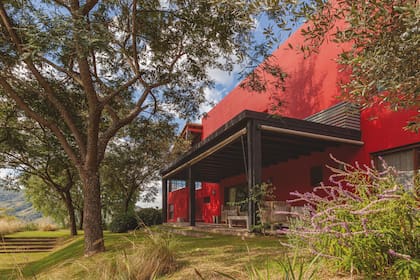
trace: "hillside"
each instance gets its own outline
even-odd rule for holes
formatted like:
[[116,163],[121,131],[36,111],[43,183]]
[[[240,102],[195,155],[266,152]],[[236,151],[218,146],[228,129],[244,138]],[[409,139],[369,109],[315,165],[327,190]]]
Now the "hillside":
[[42,217],[42,215],[33,208],[31,203],[26,201],[23,192],[7,191],[1,188],[0,189],[0,210],[6,210],[8,215],[15,216],[23,220],[28,221],[32,221]]

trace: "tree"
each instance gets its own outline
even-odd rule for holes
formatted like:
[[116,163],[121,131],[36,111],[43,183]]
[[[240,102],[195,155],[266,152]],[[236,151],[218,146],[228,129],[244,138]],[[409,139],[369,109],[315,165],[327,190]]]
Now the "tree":
[[[16,185],[23,185],[26,194],[28,194],[37,209],[45,213],[56,214],[56,217],[63,215],[63,211],[67,214],[69,222],[71,235],[77,235],[76,224],[75,211],[71,192],[78,180],[76,173],[65,154],[56,140],[46,129],[30,119],[26,118],[6,103],[0,105],[1,110],[0,121],[0,167],[14,170],[14,177],[18,180],[9,180],[9,186],[20,188]],[[40,199],[45,201],[40,203]]]
[[[339,0],[325,1],[311,0],[309,1],[296,1],[289,10],[292,24],[301,21],[304,17],[308,22],[301,32],[307,41],[300,48],[308,55],[313,52],[317,52],[319,46],[327,41],[334,41],[343,44],[344,48],[337,60],[342,67],[341,71],[345,71],[350,74],[348,80],[341,81],[342,93],[342,98],[359,104],[364,108],[382,104],[388,105],[391,109],[396,111],[401,109],[416,110],[420,107],[420,81],[418,77],[420,70],[420,33],[418,29],[420,22],[420,1],[412,0],[357,1],[351,0]],[[407,128],[417,132],[420,127],[420,111],[415,118],[408,121]],[[275,1],[271,7],[274,12],[281,8],[282,1]],[[284,25],[285,18],[277,18],[272,18],[284,26],[290,26],[291,24]]]
[[135,203],[141,198],[146,201],[153,201],[158,191],[157,186],[152,183],[160,178],[158,172],[167,161],[169,151],[175,135],[175,126],[170,124],[167,120],[155,120],[139,119],[134,122],[125,128],[121,133],[125,138],[116,140],[109,147],[101,168],[102,199],[104,207],[112,214],[122,214],[127,215],[130,211],[134,212]]
[[29,118],[33,119],[53,134],[76,170],[83,184],[84,208],[85,255],[90,255],[104,250],[101,216],[99,169],[109,142],[121,128],[129,124],[139,116],[166,111],[178,117],[187,117],[197,113],[199,104],[204,101],[203,89],[213,84],[207,72],[209,68],[232,69],[232,64],[245,58],[252,40],[250,32],[256,23],[251,15],[260,11],[248,1],[237,2],[223,1],[164,1],[150,0],[116,1],[40,0],[12,1],[0,2],[0,66],[0,83],[1,99],[14,105]]
[[[44,215],[51,217],[58,223],[69,226],[71,235],[77,235],[77,225],[82,223],[81,217],[76,215],[80,213],[77,202],[81,200],[80,185],[77,181],[71,188],[69,193],[56,191],[56,190],[45,183],[40,177],[27,174],[21,174],[20,181],[23,186],[26,199],[30,201],[34,207]],[[71,198],[71,204],[70,208],[66,201],[67,197]]]

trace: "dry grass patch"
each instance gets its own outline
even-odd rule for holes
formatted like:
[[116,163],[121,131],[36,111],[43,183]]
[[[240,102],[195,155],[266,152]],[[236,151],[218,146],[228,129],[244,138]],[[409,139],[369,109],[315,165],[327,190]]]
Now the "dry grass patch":
[[23,230],[25,227],[26,226],[24,222],[13,217],[3,217],[5,218],[0,218],[0,236],[9,234]]
[[172,279],[179,280],[187,278],[194,279],[228,279],[221,274],[225,274],[236,279],[249,279],[249,272],[251,267],[257,267],[263,269],[267,266],[267,261],[270,266],[276,260],[284,249],[280,244],[277,239],[266,237],[257,237],[246,239],[241,239],[240,237],[222,236],[214,236],[208,239],[196,239],[196,242],[187,244],[192,248],[189,250],[181,250],[179,253],[179,261],[184,264],[182,268],[166,279]]
[[51,271],[37,277],[37,279],[91,279],[112,280],[116,279],[125,280],[145,280],[154,279],[173,272],[178,267],[174,253],[174,249],[176,244],[176,239],[165,233],[154,233],[148,235],[145,240],[139,243],[131,242],[131,246],[117,252],[108,252],[88,258],[83,258],[70,262],[65,262],[56,267]]

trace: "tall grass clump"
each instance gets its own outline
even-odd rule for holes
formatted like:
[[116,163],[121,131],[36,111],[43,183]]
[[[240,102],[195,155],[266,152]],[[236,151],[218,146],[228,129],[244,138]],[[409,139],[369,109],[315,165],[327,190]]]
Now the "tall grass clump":
[[149,232],[148,236],[142,243],[138,244],[133,243],[133,246],[130,250],[124,251],[112,257],[112,259],[99,263],[95,262],[94,267],[89,267],[87,271],[89,275],[89,279],[116,280],[145,280],[154,279],[174,272],[177,268],[177,264],[175,256],[175,251],[176,241],[173,236],[167,233],[161,233]]
[[13,233],[21,231],[25,228],[25,223],[22,221],[14,217],[8,216],[2,216],[4,217],[0,217],[0,236],[2,236]]
[[335,264],[338,269],[361,274],[366,278],[385,279],[418,279],[420,275],[420,241],[419,180],[414,180],[414,186],[404,185],[401,181],[400,173],[383,163],[383,167],[381,172],[373,166],[353,166],[332,158],[341,168],[328,167],[334,173],[330,178],[331,186],[322,185],[314,189],[314,192],[306,193],[292,192],[296,199],[288,202],[304,202],[306,206],[303,213],[294,213],[297,218],[292,221],[288,233],[290,244],[298,248],[306,248],[315,254],[328,258]]

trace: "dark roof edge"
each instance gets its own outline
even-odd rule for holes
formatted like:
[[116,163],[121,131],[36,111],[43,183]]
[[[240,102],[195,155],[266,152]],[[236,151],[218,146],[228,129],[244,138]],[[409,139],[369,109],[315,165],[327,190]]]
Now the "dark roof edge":
[[[197,155],[200,154],[199,150],[200,150],[221,138],[227,137],[244,127],[248,120],[254,120],[262,124],[262,123],[273,126],[294,129],[299,126],[299,131],[322,134],[323,135],[334,136],[338,133],[340,137],[352,140],[361,140],[361,133],[357,130],[322,124],[314,122],[271,114],[247,110],[244,110],[223,125],[203,140],[191,147],[190,150],[168,166],[162,169],[159,173],[163,176],[178,166],[184,164]],[[334,129],[337,133],[331,133]]]

